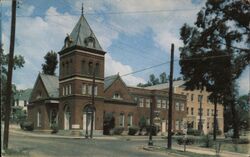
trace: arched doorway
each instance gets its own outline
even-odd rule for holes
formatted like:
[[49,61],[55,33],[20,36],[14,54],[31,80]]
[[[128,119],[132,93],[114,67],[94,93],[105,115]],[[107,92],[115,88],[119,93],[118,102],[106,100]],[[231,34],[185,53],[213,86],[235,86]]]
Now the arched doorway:
[[86,130],[90,131],[91,129],[92,114],[93,112],[93,130],[95,130],[95,107],[93,107],[90,105],[86,105],[83,110],[83,130],[86,131]]
[[70,109],[68,105],[66,105],[64,111],[64,130],[69,130],[70,129],[71,115]]

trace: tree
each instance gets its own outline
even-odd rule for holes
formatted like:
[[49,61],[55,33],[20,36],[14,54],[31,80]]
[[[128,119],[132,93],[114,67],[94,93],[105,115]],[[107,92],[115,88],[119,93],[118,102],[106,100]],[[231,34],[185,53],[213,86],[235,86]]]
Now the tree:
[[154,74],[152,74],[148,77],[150,78],[150,83],[153,85],[155,85],[160,83],[158,78],[156,78]]
[[[249,116],[250,108],[250,104],[248,102],[248,96],[246,95],[244,95],[237,98],[236,106],[236,110],[237,112],[240,116],[236,117],[238,118],[237,121],[239,124],[239,129],[242,130],[246,130],[250,128],[249,124],[250,114]],[[226,106],[224,110],[224,126],[226,131],[232,128],[233,124],[233,121],[231,117],[232,116],[230,106]]]
[[[182,27],[180,33],[184,46],[180,48],[181,53],[180,58],[181,73],[184,77],[186,88],[191,90],[196,89],[204,90],[204,88],[211,93],[209,97],[210,101],[215,104],[215,112],[217,107],[217,103],[221,103],[225,106],[230,106],[233,119],[234,137],[239,138],[237,118],[238,116],[235,107],[236,98],[237,96],[236,81],[239,77],[245,68],[250,62],[250,52],[249,48],[250,44],[250,31],[249,27],[250,15],[250,5],[248,0],[208,0],[205,7],[197,14],[197,19],[194,26],[189,26],[186,24]],[[246,49],[238,45],[247,45]],[[216,131],[216,123],[214,123],[214,132]],[[216,139],[216,133],[214,133],[214,140]],[[215,113],[214,121],[216,121],[216,115]]]
[[[169,77],[170,76],[167,76],[165,72],[162,72],[159,76],[159,78],[156,78],[154,74],[152,74],[149,76],[149,80],[148,82],[144,84],[140,83],[136,86],[141,87],[146,87],[155,85],[164,83],[168,83]],[[180,77],[176,77],[178,78],[174,78],[174,81],[177,81],[183,79]]]
[[45,64],[42,64],[42,69],[44,74],[53,75],[55,75],[55,71],[57,67],[58,62],[57,57],[57,53],[51,50],[51,51],[47,53],[44,57],[45,61]]
[[164,72],[160,74],[160,83],[167,83],[168,81],[168,80],[167,76],[165,72]]
[[[1,50],[1,56],[0,60],[1,64],[1,96],[1,104],[3,107],[2,113],[1,114],[1,118],[4,119],[5,108],[4,107],[6,103],[6,91],[7,75],[8,61],[9,59],[8,54],[4,54]],[[15,55],[14,60],[14,70],[23,67],[25,63],[23,56],[19,55]],[[12,86],[12,97],[11,95],[12,103],[14,98],[13,96],[16,91],[16,87],[13,83]]]

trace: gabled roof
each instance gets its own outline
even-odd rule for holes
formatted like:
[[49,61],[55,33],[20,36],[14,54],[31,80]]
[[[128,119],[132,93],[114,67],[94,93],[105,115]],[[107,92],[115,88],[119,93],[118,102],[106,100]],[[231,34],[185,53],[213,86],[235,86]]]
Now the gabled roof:
[[[169,83],[162,83],[164,84],[159,84],[151,86],[145,87],[144,88],[144,89],[159,90],[168,89],[169,87]],[[177,80],[179,81],[173,81],[173,87],[179,87],[184,85],[185,81],[181,80]]]
[[115,80],[120,76],[118,75],[113,75],[111,76],[105,77],[104,82],[104,90],[105,90],[112,85]]
[[59,96],[59,80],[57,76],[42,74],[40,73],[39,75],[46,89],[49,96],[49,97],[54,98],[60,97]]
[[[77,46],[75,45],[80,46],[90,48],[103,51],[95,35],[90,27],[90,26],[87,21],[83,15],[82,14],[79,20],[72,31],[69,37],[69,39],[70,41],[68,46],[66,47],[65,48],[65,44],[63,48],[63,49],[67,48],[68,47]],[[88,39],[90,39],[90,38],[94,39],[94,47],[91,46],[87,44]]]

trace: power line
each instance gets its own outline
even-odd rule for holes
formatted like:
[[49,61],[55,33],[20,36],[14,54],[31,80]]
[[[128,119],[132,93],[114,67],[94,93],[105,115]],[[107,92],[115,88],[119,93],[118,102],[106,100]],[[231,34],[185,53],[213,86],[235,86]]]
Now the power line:
[[[185,59],[175,59],[174,62],[179,61],[186,61],[199,60],[208,59],[221,58],[231,56],[227,54],[225,55],[212,56],[204,57],[200,57]],[[145,68],[138,70],[125,74],[121,75],[121,77],[127,76],[133,74],[141,72],[147,70],[157,67],[170,63],[170,61],[166,61],[168,62],[165,62],[158,64]]]
[[[125,14],[123,15],[136,14],[152,14],[159,13],[174,12],[187,11],[200,10],[197,8],[192,8],[190,9],[180,9],[164,10],[150,10],[146,11],[148,10],[136,11],[122,11],[118,12],[120,11],[114,12],[116,11],[112,12],[85,12],[84,15],[121,15]],[[67,15],[55,14],[43,14],[27,15],[17,15],[17,17],[26,17],[43,16],[78,16],[82,14],[79,13],[72,13]]]

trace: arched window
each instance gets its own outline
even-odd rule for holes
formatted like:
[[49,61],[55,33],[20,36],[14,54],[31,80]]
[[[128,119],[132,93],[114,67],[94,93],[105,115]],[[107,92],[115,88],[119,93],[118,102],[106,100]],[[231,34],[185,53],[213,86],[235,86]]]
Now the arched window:
[[88,73],[90,76],[93,72],[93,63],[91,62],[89,62],[88,67]]
[[85,67],[86,69],[85,65],[85,61],[83,59],[81,62],[81,74],[85,74]]
[[133,116],[130,112],[130,114],[128,114],[128,126],[132,126],[133,124]]
[[70,74],[69,73],[69,62],[66,62],[66,75]]
[[96,63],[95,68],[95,75],[98,76],[99,76],[99,63]]
[[65,72],[65,66],[64,62],[62,62],[61,75],[63,76]]
[[37,127],[41,127],[42,126],[41,121],[41,111],[38,111],[37,114]]

